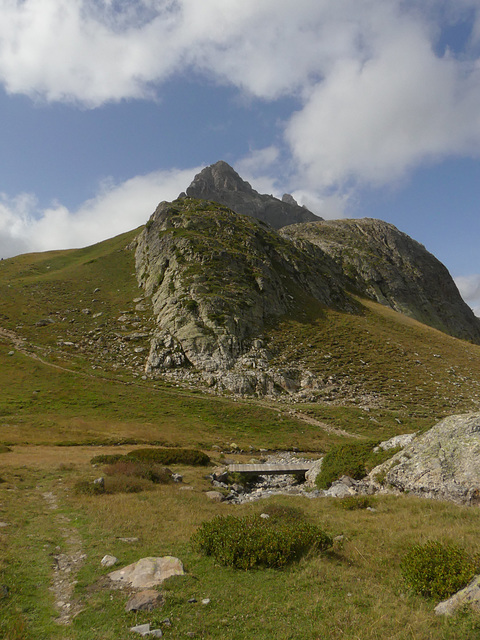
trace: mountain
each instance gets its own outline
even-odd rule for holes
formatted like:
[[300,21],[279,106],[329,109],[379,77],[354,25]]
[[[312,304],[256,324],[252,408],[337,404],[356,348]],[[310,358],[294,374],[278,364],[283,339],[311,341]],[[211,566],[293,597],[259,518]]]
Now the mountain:
[[480,343],[480,322],[468,305],[462,299],[454,282],[445,266],[419,243],[389,224],[380,220],[366,218],[357,220],[349,219],[322,221],[291,226],[281,231],[282,236],[296,242],[307,241],[320,248],[335,261],[345,277],[348,289],[376,301],[404,314],[456,337]]
[[185,192],[188,197],[213,201],[226,206],[239,214],[251,216],[268,223],[274,228],[278,228],[292,224],[317,220],[321,219],[304,207],[299,206],[290,194],[284,194],[282,201],[270,195],[260,194],[255,190],[235,172],[233,168],[223,161],[218,162],[205,168],[196,176]]
[[446,269],[421,245],[387,223],[371,220],[310,221],[277,228],[252,216],[244,216],[219,203],[184,196],[171,203],[162,202],[143,228],[84,249],[21,256],[0,262],[0,338],[29,353],[73,369],[126,380],[142,379],[145,385],[172,384],[224,394],[232,394],[306,404],[312,416],[332,415],[325,407],[335,406],[345,419],[343,405],[371,410],[381,430],[387,410],[390,429],[398,429],[393,417],[406,421],[440,418],[447,413],[479,410],[480,340],[478,321],[460,296]]
[[[371,307],[366,303],[371,300],[459,338],[480,342],[479,322],[461,298],[447,270],[421,245],[385,222],[369,220],[318,221],[287,226],[277,230],[259,220],[238,214],[216,203],[185,196],[171,203],[161,203],[137,239],[136,264],[138,282],[152,302],[156,325],[146,366],[148,375],[167,374],[210,386],[219,392],[226,390],[241,394],[274,395],[285,392],[315,399],[329,394],[331,386],[323,373],[331,368],[324,358],[332,358],[332,341],[324,335],[325,317],[334,312],[344,318],[367,317]],[[351,376],[343,380],[341,394],[374,397],[375,390],[362,373],[360,386]],[[308,335],[307,349],[301,342],[287,344],[283,338],[288,322],[304,323],[297,335]],[[379,349],[372,335],[384,340],[376,330],[360,338],[371,349]],[[352,345],[336,345],[334,352],[344,351],[353,350]],[[360,361],[371,360],[366,350]],[[359,325],[352,320],[352,336]]]

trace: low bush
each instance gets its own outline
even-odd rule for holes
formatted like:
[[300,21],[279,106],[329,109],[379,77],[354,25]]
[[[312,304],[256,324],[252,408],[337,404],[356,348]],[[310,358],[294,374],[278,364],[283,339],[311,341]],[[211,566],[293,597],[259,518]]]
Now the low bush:
[[401,563],[401,569],[404,581],[411,590],[421,595],[434,598],[438,600],[444,600],[468,584],[479,570],[478,560],[463,549],[453,544],[445,544],[435,541],[430,541],[423,545],[413,545]]
[[369,496],[362,496],[352,495],[339,499],[338,503],[341,508],[345,510],[355,510],[366,509],[372,506],[373,502],[372,498]]
[[128,493],[138,493],[154,489],[155,485],[150,481],[142,477],[119,475],[105,477],[105,494]]
[[4,444],[0,444],[0,453],[4,453],[11,452],[12,450],[10,447]]
[[190,449],[159,448],[157,449],[139,449],[128,453],[126,457],[129,459],[153,462],[167,465],[172,464],[183,464],[191,466],[206,466],[210,464],[210,460],[209,456],[200,450]]
[[153,449],[140,449],[132,451],[126,454],[103,454],[93,457],[90,461],[91,464],[112,464],[123,461],[135,460],[166,465],[175,464],[183,464],[191,466],[206,466],[210,464],[210,459],[208,455],[201,451],[192,449],[170,448],[159,448]]
[[358,480],[363,478],[376,466],[387,460],[397,452],[399,448],[393,448],[385,451],[381,450],[375,452],[374,449],[378,442],[359,442],[339,445],[331,449],[324,457],[320,473],[317,477],[316,483],[319,488],[326,489],[331,486],[332,483],[343,475],[346,475]]
[[121,475],[129,477],[136,477],[145,479],[153,483],[160,484],[166,484],[171,480],[172,472],[168,469],[157,464],[146,463],[129,460],[119,460],[107,466],[104,471],[107,476],[116,476]]
[[262,509],[262,513],[268,514],[270,523],[279,523],[301,521],[305,520],[305,516],[303,512],[300,508],[285,505],[267,504]]
[[74,491],[78,494],[89,495],[99,495],[106,493],[104,484],[95,483],[91,481],[81,480],[76,483],[74,487]]
[[193,546],[203,554],[214,557],[217,561],[227,566],[245,570],[260,567],[281,568],[308,551],[323,552],[331,547],[333,543],[332,538],[318,527],[302,521],[270,522],[270,519],[263,519],[258,516],[235,517],[231,516],[217,516],[213,520],[203,523],[192,538]]

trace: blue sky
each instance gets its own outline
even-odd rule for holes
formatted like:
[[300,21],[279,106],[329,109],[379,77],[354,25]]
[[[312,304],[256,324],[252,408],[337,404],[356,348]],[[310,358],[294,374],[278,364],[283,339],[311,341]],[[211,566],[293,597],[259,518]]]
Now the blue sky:
[[480,253],[476,250],[480,233],[480,0],[132,0],[126,4],[111,0],[0,0],[0,256],[7,257],[24,252],[86,245],[144,224],[159,201],[176,197],[202,167],[223,158],[258,190],[280,196],[287,191],[322,217],[377,217],[392,223],[426,246],[447,266],[468,302],[480,313]]

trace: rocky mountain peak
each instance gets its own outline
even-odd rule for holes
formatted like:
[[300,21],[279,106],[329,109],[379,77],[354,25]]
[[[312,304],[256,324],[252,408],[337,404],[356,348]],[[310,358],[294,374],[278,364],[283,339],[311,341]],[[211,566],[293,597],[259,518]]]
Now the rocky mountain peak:
[[227,163],[223,161],[219,161],[206,167],[198,174],[194,178],[186,192],[188,196],[210,200],[211,193],[221,193],[225,191],[243,192],[249,194],[257,194],[248,182],[244,181],[236,171]]
[[289,225],[304,222],[317,221],[322,219],[304,207],[299,206],[291,195],[287,194],[281,200],[271,195],[257,193],[248,182],[244,181],[234,169],[224,161],[219,161],[203,169],[200,173],[196,175],[186,191],[188,197],[212,201],[227,206],[236,213],[253,217],[269,224],[276,229]]

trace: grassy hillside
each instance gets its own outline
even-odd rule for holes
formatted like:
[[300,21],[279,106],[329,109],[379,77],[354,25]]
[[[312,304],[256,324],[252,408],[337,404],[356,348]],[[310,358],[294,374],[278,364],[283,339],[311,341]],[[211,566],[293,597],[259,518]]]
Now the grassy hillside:
[[[89,464],[94,454],[126,452],[136,443],[199,447],[210,453],[214,465],[228,457],[247,461],[251,454],[235,455],[226,452],[233,441],[243,448],[293,448],[317,453],[352,437],[382,439],[398,433],[428,428],[445,415],[479,408],[480,348],[450,337],[371,302],[357,299],[359,313],[351,315],[309,304],[270,328],[266,338],[275,363],[285,367],[300,362],[324,379],[324,388],[307,393],[302,403],[281,396],[277,401],[218,397],[187,386],[141,378],[144,352],[136,353],[132,346],[145,347],[149,338],[131,339],[137,333],[148,333],[152,325],[150,306],[135,283],[133,252],[127,248],[135,236],[133,232],[86,249],[22,256],[0,262],[0,440],[13,448],[0,454],[0,637],[6,640],[60,639],[77,640],[128,640],[130,626],[145,622],[162,627],[165,638],[185,638],[189,632],[206,639],[313,640],[319,638],[356,640],[411,639],[474,640],[480,636],[480,616],[468,612],[446,620],[433,614],[434,602],[409,593],[402,581],[399,564],[410,545],[430,539],[455,542],[479,554],[480,510],[407,497],[376,497],[373,511],[344,511],[336,499],[308,500],[286,496],[241,506],[209,502],[204,493],[211,488],[206,469],[173,465],[184,477],[182,485],[161,485],[149,491],[95,496],[76,492],[79,480],[91,481],[106,471]],[[188,540],[199,524],[215,515],[259,513],[275,506],[343,537],[327,557],[308,556],[285,569],[242,572],[218,566],[193,551]],[[177,555],[185,564],[187,576],[166,582],[164,608],[153,613],[125,613],[126,593],[108,590],[100,560],[107,553],[117,555],[120,567],[146,556]],[[56,559],[61,553],[85,555],[73,573],[78,581],[70,596],[82,609],[68,626],[57,625],[52,584]],[[330,426],[348,431],[351,437],[331,431]]]

